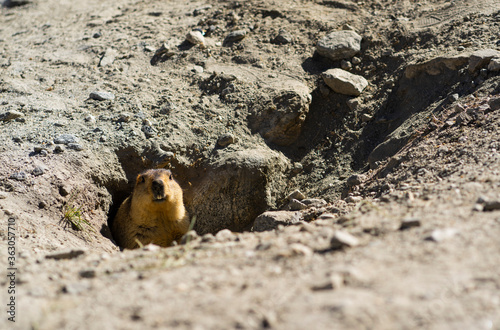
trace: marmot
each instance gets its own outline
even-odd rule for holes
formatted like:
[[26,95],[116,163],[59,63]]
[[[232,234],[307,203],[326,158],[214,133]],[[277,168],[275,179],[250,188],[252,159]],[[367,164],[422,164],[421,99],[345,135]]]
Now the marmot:
[[165,247],[171,246],[174,240],[178,242],[189,229],[189,219],[184,207],[182,190],[178,183],[173,179],[171,171],[164,169],[151,169],[138,174],[132,194],[122,203],[114,219],[112,226],[114,239],[121,248],[133,249],[138,248],[140,244],[145,245],[151,243]]

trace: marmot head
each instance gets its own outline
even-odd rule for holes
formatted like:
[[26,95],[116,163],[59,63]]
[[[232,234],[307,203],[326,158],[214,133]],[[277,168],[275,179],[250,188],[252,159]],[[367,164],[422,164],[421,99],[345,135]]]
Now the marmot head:
[[171,185],[177,185],[173,178],[171,171],[164,169],[151,169],[140,173],[137,177],[134,192],[134,198],[139,198],[145,202],[150,201],[148,202],[160,203],[168,201],[174,197],[174,194],[180,193]]

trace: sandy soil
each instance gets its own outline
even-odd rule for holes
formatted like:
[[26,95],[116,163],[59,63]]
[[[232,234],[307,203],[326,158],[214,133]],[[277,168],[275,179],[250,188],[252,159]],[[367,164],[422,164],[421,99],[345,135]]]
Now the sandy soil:
[[[234,329],[274,328],[279,329],[500,329],[500,72],[489,65],[498,54],[484,57],[476,70],[471,67],[478,50],[500,51],[500,1],[268,1],[92,1],[36,0],[32,1],[6,1],[0,9],[0,262],[5,275],[0,281],[2,306],[15,300],[15,315],[3,314],[0,327],[7,329]],[[123,252],[114,244],[108,225],[121,202],[130,193],[137,172],[150,167],[170,167],[185,190],[189,211],[200,220],[188,244],[165,248],[154,246]],[[224,228],[243,228],[245,219],[266,211],[289,209],[287,195],[298,188],[306,197],[325,200],[297,212],[298,222],[261,232],[232,232]],[[305,118],[285,141],[270,139],[266,124],[286,117],[290,113],[271,114],[289,101],[279,97],[285,84],[295,92],[307,89],[310,99]],[[330,31],[351,29],[362,35],[361,51],[348,64],[329,60],[315,53],[316,42]],[[350,71],[367,79],[369,84],[359,97],[336,94],[324,84],[321,72],[350,64]],[[185,42],[187,32],[200,28],[206,37],[203,46]],[[227,35],[234,31],[246,31],[244,39],[228,43]],[[111,100],[94,100],[90,93],[100,91],[114,94]],[[218,144],[227,133],[236,138],[228,147]],[[289,40],[285,43],[276,42],[280,29]],[[15,241],[15,259],[8,259],[10,251]],[[62,133],[69,140],[59,144]]]

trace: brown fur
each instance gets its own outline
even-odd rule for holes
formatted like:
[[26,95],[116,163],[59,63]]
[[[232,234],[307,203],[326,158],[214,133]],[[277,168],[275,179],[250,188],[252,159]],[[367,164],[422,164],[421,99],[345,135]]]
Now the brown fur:
[[152,169],[138,174],[133,192],[121,205],[112,225],[114,238],[120,247],[130,249],[139,248],[138,240],[143,246],[151,243],[168,248],[175,241],[179,242],[182,236],[189,230],[189,220],[183,202],[183,196],[182,189],[172,177],[170,170],[160,169]]

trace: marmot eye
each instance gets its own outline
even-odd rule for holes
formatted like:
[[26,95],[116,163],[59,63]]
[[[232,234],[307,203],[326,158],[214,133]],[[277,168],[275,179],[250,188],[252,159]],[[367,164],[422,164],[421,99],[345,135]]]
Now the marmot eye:
[[145,181],[145,180],[144,176],[139,176],[138,181],[137,179],[138,183],[144,183]]

